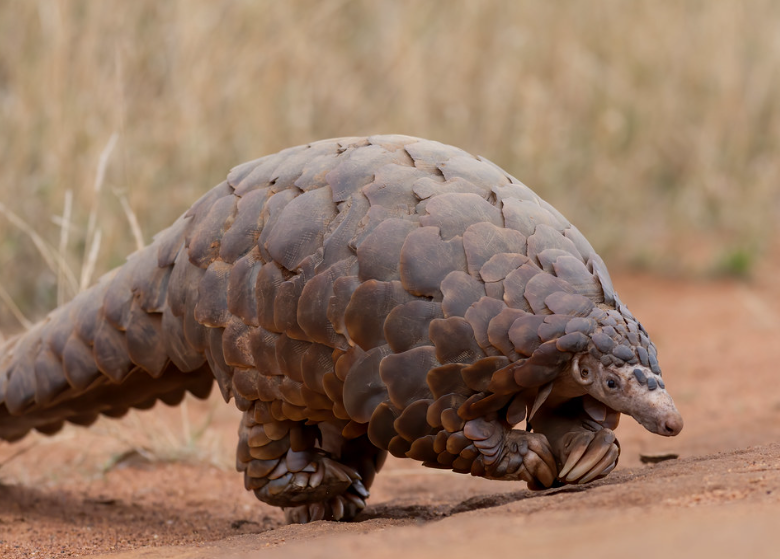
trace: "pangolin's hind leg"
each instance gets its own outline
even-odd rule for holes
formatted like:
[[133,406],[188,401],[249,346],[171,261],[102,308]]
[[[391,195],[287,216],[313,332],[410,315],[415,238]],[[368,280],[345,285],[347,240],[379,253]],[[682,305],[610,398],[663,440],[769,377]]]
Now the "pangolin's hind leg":
[[[368,489],[372,483],[376,473],[384,463],[387,453],[375,447],[365,435],[355,439],[343,441],[340,457],[329,453],[318,462],[323,465],[322,474],[327,479],[331,470],[338,478],[340,471],[347,473],[352,479],[351,484],[339,494],[322,499],[291,506],[284,507],[287,523],[304,523],[320,519],[347,520],[353,519],[365,506],[369,494]],[[333,487],[341,486],[338,479],[331,478]],[[320,424],[321,427],[327,428],[330,424]],[[353,477],[356,472],[358,478]],[[315,472],[312,477],[318,474]]]
[[330,423],[307,425],[303,422],[270,420],[258,422],[255,413],[251,410],[245,413],[239,431],[239,441],[237,453],[237,467],[244,472],[246,489],[253,491],[259,500],[284,509],[287,521],[291,523],[304,523],[317,520],[350,520],[362,510],[369,495],[368,489],[386,454],[371,444],[365,436],[347,441],[340,433],[343,426]]

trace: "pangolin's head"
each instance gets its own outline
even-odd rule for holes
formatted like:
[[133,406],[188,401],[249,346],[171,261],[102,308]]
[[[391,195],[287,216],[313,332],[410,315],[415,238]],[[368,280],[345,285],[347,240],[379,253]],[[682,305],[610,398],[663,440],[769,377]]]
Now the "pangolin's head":
[[566,335],[559,339],[560,348],[572,351],[570,371],[574,379],[589,395],[615,411],[630,415],[649,431],[666,436],[675,436],[682,430],[683,420],[665,386],[657,358],[656,348],[641,324],[613,292],[612,296],[614,307],[594,305],[590,306],[576,296],[556,294],[553,298],[547,297],[548,306],[555,312],[566,311],[571,315],[573,310],[586,317],[570,319],[566,327],[567,335],[578,333],[569,340]]
[[587,351],[574,355],[571,366],[571,375],[592,397],[614,410],[631,416],[650,432],[665,436],[675,436],[682,430],[683,420],[665,386],[657,359],[655,345],[650,341],[646,331],[623,304],[618,303],[618,310],[609,310],[594,317],[597,326],[591,333]]
[[610,303],[597,304],[584,296],[555,291],[545,299],[545,305],[554,314],[543,316],[531,316],[516,318],[509,330],[509,337],[517,352],[529,357],[515,367],[514,380],[518,386],[544,385],[546,389],[540,390],[530,413],[531,418],[562,378],[549,378],[557,371],[564,379],[570,376],[579,387],[575,392],[583,391],[612,410],[630,415],[651,432],[666,436],[675,436],[682,430],[683,421],[665,387],[656,353],[656,348],[643,327],[612,291]]
[[586,389],[589,395],[616,411],[630,415],[648,430],[659,435],[672,436],[679,434],[683,426],[683,420],[665,386],[662,379],[648,368],[640,364],[606,365],[589,353],[583,353],[573,357],[571,371],[574,379]]

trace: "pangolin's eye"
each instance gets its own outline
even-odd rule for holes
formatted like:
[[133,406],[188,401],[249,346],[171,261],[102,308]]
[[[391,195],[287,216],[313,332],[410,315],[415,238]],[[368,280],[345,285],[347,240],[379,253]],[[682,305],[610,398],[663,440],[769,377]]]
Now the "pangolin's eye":
[[587,378],[589,375],[589,370],[585,368],[583,369],[581,369],[581,377],[583,378]]
[[611,389],[615,389],[617,387],[617,383],[612,379],[609,379],[607,382],[607,386]]

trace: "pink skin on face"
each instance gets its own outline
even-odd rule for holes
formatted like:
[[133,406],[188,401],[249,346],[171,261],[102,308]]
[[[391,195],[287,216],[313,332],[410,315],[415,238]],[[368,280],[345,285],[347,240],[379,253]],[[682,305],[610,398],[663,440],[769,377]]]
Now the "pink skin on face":
[[598,360],[588,354],[580,354],[573,360],[571,372],[574,380],[585,388],[588,394],[614,410],[631,416],[650,432],[665,436],[675,436],[683,429],[683,420],[672,399],[663,386],[663,381],[646,367],[639,365],[605,366]]

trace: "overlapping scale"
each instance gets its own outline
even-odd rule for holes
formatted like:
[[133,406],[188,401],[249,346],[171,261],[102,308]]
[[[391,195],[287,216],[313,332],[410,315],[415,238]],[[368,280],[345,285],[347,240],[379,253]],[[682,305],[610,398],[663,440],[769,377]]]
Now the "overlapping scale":
[[472,193],[444,193],[430,198],[425,208],[427,213],[420,218],[421,225],[425,227],[431,226],[439,228],[441,236],[445,241],[457,236],[463,236],[466,230],[472,225],[478,223],[489,223],[500,228],[503,224],[501,211],[482,197]]
[[445,277],[441,284],[441,289],[443,296],[441,307],[446,317],[458,316],[463,317],[471,306],[480,299],[486,295],[483,283],[466,273],[461,271],[453,271]]
[[396,218],[391,218],[383,221],[363,240],[357,250],[359,266],[359,277],[361,281],[373,279],[384,281],[400,280],[399,268],[400,254],[404,243],[408,235],[419,227],[417,223],[408,220]]
[[432,320],[444,317],[441,303],[425,300],[415,300],[397,306],[391,310],[384,322],[383,328],[384,338],[393,352],[400,353],[420,345],[430,345],[429,327]]
[[462,237],[455,237],[446,241],[442,239],[438,227],[421,227],[411,232],[406,238],[400,254],[400,271],[401,281],[405,289],[414,295],[438,298],[442,297],[441,288],[441,282],[452,271],[467,271]]
[[291,271],[295,270],[304,258],[312,254],[322,246],[325,227],[334,219],[338,212],[329,188],[320,188],[303,193],[291,200],[283,209],[268,238],[266,246],[270,256],[283,267]]
[[[526,251],[526,236],[515,230],[501,227],[489,222],[480,222],[469,226],[463,234],[463,244],[466,255],[468,272],[476,277],[486,263],[492,259],[495,255],[505,253],[525,255]],[[496,280],[488,280],[483,278],[484,281],[498,281]]]
[[401,281],[381,282],[374,280],[370,280],[360,284],[355,290],[345,310],[344,320],[350,339],[365,350],[385,344],[384,322],[390,312],[397,306],[411,301],[416,298],[402,287]]

